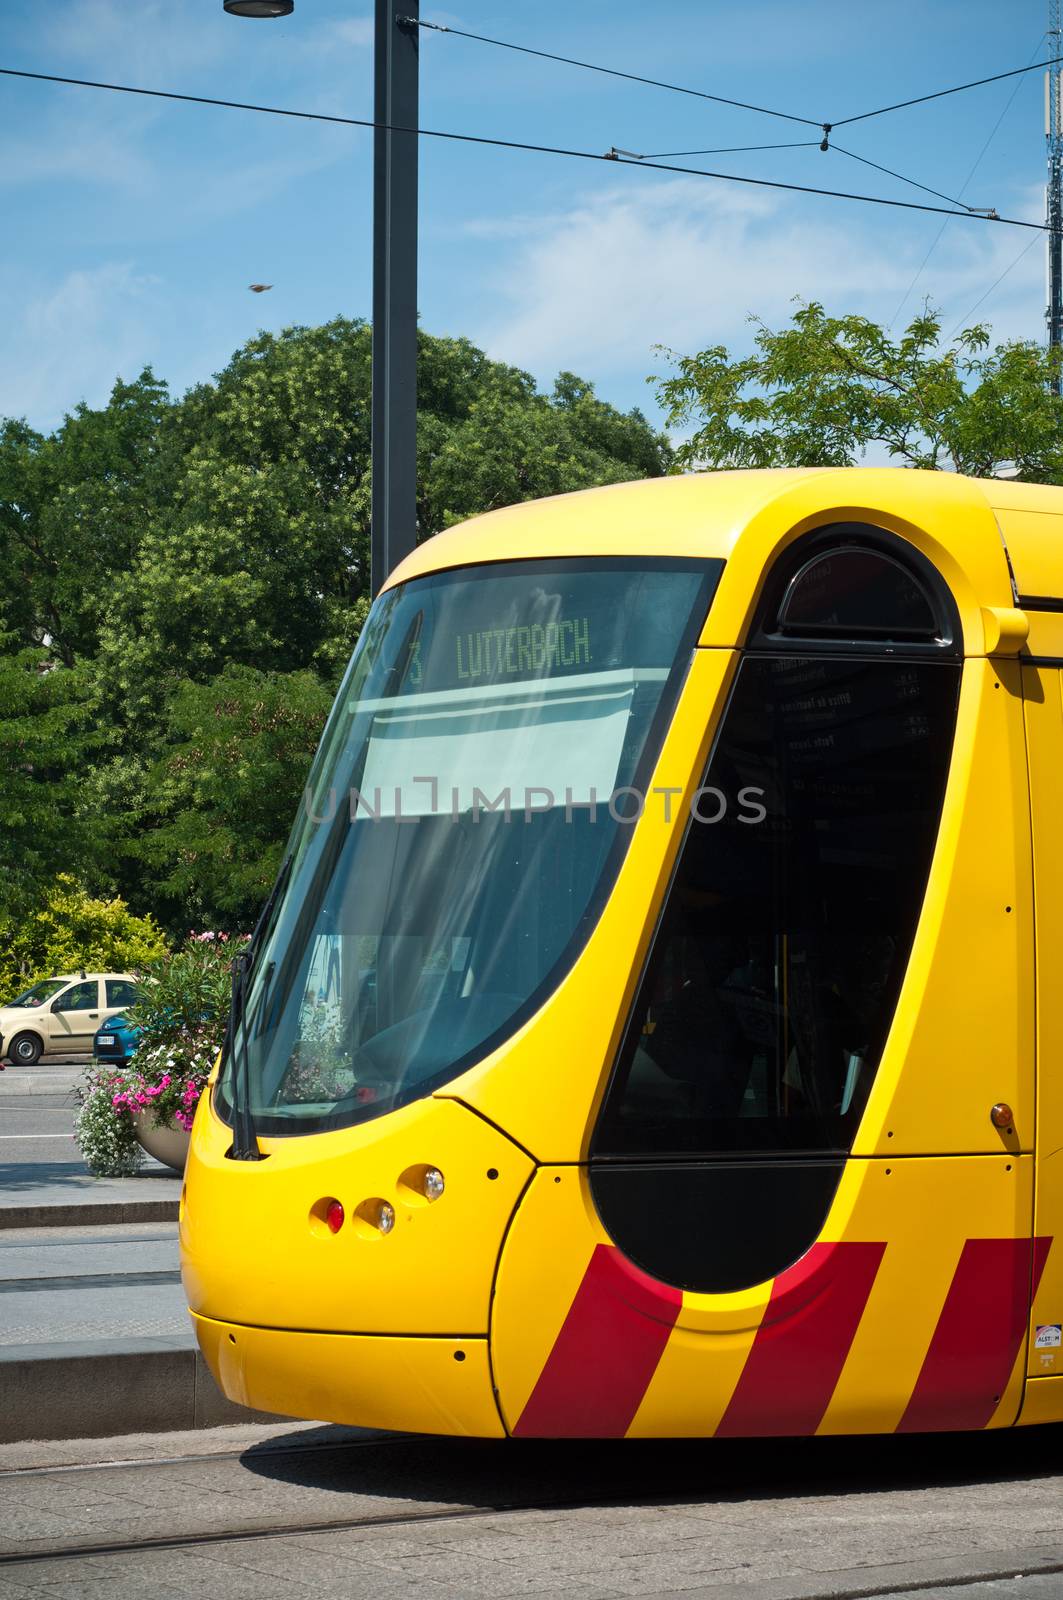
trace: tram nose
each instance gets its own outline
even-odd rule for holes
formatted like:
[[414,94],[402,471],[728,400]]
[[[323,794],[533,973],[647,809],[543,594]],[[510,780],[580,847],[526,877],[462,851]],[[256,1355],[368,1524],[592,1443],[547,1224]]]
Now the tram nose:
[[181,1225],[182,1269],[189,1306],[194,1315],[245,1326],[353,1333],[487,1336],[492,1282],[505,1231],[534,1165],[529,1157],[498,1130],[454,1100],[428,1098],[371,1123],[325,1135],[262,1141],[269,1160],[242,1164],[226,1160],[232,1131],[212,1113],[199,1121],[188,1161]]

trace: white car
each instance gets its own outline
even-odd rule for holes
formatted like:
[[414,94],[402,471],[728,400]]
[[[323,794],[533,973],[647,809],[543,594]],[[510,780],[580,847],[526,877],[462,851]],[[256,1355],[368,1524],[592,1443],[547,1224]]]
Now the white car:
[[92,1055],[94,1034],[109,1017],[136,1003],[138,996],[138,980],[131,974],[81,972],[42,980],[0,1009],[0,1058],[24,1067],[33,1065],[44,1055]]

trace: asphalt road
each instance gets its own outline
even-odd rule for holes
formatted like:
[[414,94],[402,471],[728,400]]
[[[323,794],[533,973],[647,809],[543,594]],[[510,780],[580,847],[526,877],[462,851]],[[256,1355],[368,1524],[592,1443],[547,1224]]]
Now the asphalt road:
[[296,1425],[64,1446],[6,1446],[0,1457],[0,1596],[103,1597],[214,1595],[329,1600],[535,1596],[583,1600],[683,1596],[688,1600],[825,1600],[845,1596],[922,1594],[1040,1600],[1063,1594],[1063,1490],[1058,1429],[938,1439],[911,1438],[567,1444],[462,1441],[375,1435]]
[[[9,1070],[0,1076],[0,1208],[24,1200],[104,1199],[122,1180],[91,1180],[73,1137],[73,1124],[78,1104],[74,1088],[80,1067],[45,1063],[24,1074]],[[174,1174],[150,1158],[145,1158],[136,1181],[137,1193],[159,1195],[179,1187]]]
[[5,1093],[0,1101],[0,1166],[7,1163],[28,1164],[81,1161],[71,1132],[76,1105],[71,1091],[54,1093],[28,1094]]

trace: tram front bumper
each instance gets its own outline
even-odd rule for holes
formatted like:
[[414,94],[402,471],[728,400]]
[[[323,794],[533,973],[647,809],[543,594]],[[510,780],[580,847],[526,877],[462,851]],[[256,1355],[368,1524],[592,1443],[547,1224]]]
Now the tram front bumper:
[[192,1318],[202,1352],[221,1391],[235,1403],[257,1410],[370,1428],[447,1435],[499,1438],[505,1436],[493,1395],[487,1338],[412,1337],[308,1332],[251,1327],[192,1314]]

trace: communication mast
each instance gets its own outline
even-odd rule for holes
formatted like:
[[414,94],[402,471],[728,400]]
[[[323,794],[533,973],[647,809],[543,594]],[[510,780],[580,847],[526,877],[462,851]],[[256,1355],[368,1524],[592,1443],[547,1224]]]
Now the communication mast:
[[[1061,101],[1061,62],[1053,60],[1046,73],[1046,130],[1048,165],[1046,219],[1048,230],[1048,300],[1046,316],[1049,348],[1056,348],[1063,344],[1063,218],[1063,105]],[[1061,26],[1061,8],[1063,0],[1049,0],[1048,46],[1050,58],[1058,58],[1063,52],[1063,30]]]

